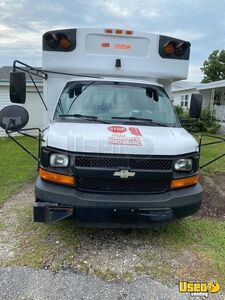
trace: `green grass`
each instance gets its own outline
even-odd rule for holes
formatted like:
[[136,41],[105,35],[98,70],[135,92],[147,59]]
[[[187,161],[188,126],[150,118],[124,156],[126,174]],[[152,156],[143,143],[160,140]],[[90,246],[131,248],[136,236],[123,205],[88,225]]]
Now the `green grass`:
[[[37,164],[35,160],[31,157],[22,149],[15,143],[8,138],[0,138],[0,155],[1,159],[0,166],[0,203],[3,203],[12,193],[16,192],[18,188],[28,181],[34,178],[36,173],[36,168]],[[26,137],[17,137],[16,139],[26,147],[33,153],[36,154],[38,145],[37,141],[33,139]]]
[[0,231],[5,229],[5,224],[1,223],[0,224]]
[[174,222],[168,225],[165,229],[161,234],[160,237],[163,244],[171,248],[177,249],[184,248],[189,248],[207,255],[212,258],[219,267],[223,267],[224,272],[225,270],[225,222],[221,221],[205,219],[201,219],[192,217],[192,218],[185,219],[180,222]]
[[[221,143],[219,143],[214,145],[204,146],[202,146],[201,154],[200,165],[202,165],[215,158],[225,153],[225,142]],[[220,159],[205,167],[202,170],[207,173],[220,172],[225,172],[225,156]],[[206,143],[213,142],[217,141],[218,139],[213,138],[209,137],[203,137],[202,139],[202,143]],[[196,134],[194,135],[198,142],[200,134]],[[225,135],[215,135],[221,137],[225,138]]]
[[167,225],[164,229],[155,232],[151,230],[146,231],[143,237],[142,232],[135,232],[139,239],[146,243],[146,239],[147,231],[149,234],[149,242],[151,241],[153,245],[157,245],[157,247],[151,247],[143,255],[140,263],[134,267],[135,272],[140,275],[148,274],[151,277],[162,282],[170,282],[171,278],[176,278],[179,280],[189,280],[206,281],[215,280],[219,282],[224,290],[225,278],[225,222],[215,220],[203,219],[194,216],[181,220],[175,221]]

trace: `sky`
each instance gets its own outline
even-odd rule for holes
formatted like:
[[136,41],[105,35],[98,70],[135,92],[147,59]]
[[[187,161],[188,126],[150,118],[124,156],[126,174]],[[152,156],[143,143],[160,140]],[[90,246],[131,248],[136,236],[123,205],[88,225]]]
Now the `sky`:
[[218,49],[225,49],[225,0],[118,0],[47,0],[0,0],[0,67],[6,65],[11,65],[14,59],[21,60],[35,66],[41,66],[41,41],[43,33],[50,30],[66,28],[87,27],[117,28],[130,29],[141,31],[146,31],[168,35],[190,41],[192,45],[188,80],[199,82],[203,78],[200,68],[213,50]]

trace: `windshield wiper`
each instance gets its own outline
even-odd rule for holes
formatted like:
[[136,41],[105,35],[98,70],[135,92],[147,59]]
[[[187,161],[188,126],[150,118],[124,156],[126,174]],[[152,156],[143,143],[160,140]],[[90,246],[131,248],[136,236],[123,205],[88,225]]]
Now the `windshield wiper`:
[[85,115],[79,114],[62,114],[58,116],[61,117],[71,117],[80,118],[90,121],[98,122],[100,123],[109,124],[109,122],[98,119],[96,116]]
[[112,119],[121,119],[135,121],[142,121],[149,124],[156,125],[164,127],[169,127],[168,125],[161,123],[156,122],[151,119],[144,118],[130,117],[112,117]]

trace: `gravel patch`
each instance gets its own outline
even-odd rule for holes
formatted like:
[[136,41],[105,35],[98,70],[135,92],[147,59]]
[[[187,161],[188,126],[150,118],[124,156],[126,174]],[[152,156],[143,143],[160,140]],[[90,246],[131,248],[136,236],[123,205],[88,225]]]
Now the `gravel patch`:
[[202,204],[201,208],[197,214],[197,216],[202,216],[200,217],[208,218],[225,221],[225,183],[224,185],[225,179],[225,174],[217,172],[212,175],[214,176],[201,177],[201,180],[204,187],[204,200]]
[[131,283],[122,282],[120,283],[107,283],[93,276],[78,274],[68,271],[62,271],[55,273],[43,270],[34,270],[30,268],[21,267],[19,268],[12,268],[0,269],[0,283],[1,299],[7,300],[16,299],[20,300],[24,299],[28,300],[40,300],[47,299],[52,300],[77,299],[116,300],[114,299],[121,300],[125,299],[130,300],[141,300],[158,299],[162,300],[191,299],[190,295],[181,295],[177,290],[177,288],[170,288],[148,278],[143,278]]

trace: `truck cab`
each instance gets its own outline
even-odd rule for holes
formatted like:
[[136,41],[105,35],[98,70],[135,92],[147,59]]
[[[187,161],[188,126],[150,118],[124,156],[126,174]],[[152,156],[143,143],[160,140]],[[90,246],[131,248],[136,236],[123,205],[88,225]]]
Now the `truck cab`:
[[166,224],[173,219],[186,217],[198,211],[202,200],[202,188],[199,182],[199,151],[197,141],[181,125],[177,117],[170,99],[171,82],[187,78],[189,61],[190,43],[179,39],[150,33],[116,29],[97,29],[79,28],[51,31],[43,34],[43,69],[48,73],[48,77],[44,82],[44,99],[47,109],[44,114],[45,128],[43,132],[43,140],[40,150],[39,172],[35,187],[34,221],[50,223],[72,216],[78,225],[108,227],[148,227]]

